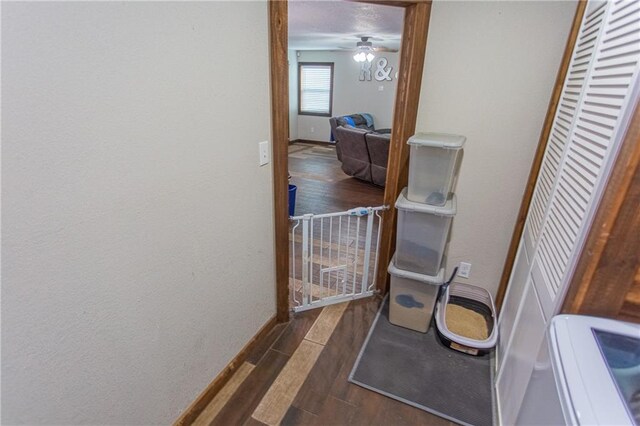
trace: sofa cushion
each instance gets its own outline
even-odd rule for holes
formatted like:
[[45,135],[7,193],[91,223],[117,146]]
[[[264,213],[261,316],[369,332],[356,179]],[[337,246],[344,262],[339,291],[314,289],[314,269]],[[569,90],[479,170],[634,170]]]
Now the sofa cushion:
[[371,172],[371,161],[366,143],[365,136],[369,131],[357,128],[340,126],[336,130],[336,135],[340,145],[342,156],[342,170],[349,175],[370,182],[372,181]]
[[373,130],[373,126],[369,127],[365,118],[360,114],[352,114],[352,115],[337,117],[338,126],[343,126],[352,124],[344,117],[348,117],[352,120],[355,127],[362,128],[370,130]]
[[374,132],[365,134],[365,139],[371,163],[372,182],[377,185],[381,186],[385,186],[391,134],[381,134]]
[[333,117],[329,118],[331,132],[330,137],[330,141],[336,141],[336,152],[338,160],[342,162],[342,155],[341,148],[339,142],[339,138],[336,133],[336,129],[341,126],[350,125],[350,123],[343,117],[350,117],[356,127],[372,131],[374,130],[373,121],[371,126],[367,126],[367,121],[365,117],[361,114],[352,114],[350,115]]

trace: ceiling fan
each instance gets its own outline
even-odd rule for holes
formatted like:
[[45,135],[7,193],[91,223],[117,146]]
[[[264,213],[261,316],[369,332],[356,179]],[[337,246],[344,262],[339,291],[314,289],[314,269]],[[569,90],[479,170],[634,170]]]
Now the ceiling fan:
[[[371,62],[375,57],[374,52],[397,52],[397,49],[391,49],[384,46],[380,46],[374,47],[372,42],[368,40],[373,38],[369,36],[360,36],[360,41],[356,42],[355,54],[352,58],[357,62],[362,62],[366,61]],[[348,50],[352,50],[352,48],[342,48]]]

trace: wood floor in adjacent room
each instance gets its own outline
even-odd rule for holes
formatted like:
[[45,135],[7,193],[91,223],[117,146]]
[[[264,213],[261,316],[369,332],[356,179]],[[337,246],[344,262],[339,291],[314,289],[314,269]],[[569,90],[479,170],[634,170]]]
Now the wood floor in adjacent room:
[[298,186],[295,215],[300,215],[310,213],[318,214],[344,211],[356,207],[374,207],[383,204],[384,189],[346,175],[341,168],[341,164],[337,159],[335,145],[322,145],[297,142],[289,146],[289,171],[291,175],[291,184]]
[[289,323],[278,325],[254,350],[233,377],[196,420],[196,425],[395,425],[452,425],[449,421],[350,383],[347,379],[379,307],[380,298],[372,297],[295,314]]

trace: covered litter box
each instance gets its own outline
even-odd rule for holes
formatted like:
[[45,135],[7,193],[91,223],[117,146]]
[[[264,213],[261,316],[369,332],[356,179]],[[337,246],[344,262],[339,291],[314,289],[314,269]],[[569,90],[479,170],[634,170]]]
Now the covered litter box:
[[496,311],[492,297],[485,289],[472,285],[454,282],[447,286],[439,300],[436,307],[435,319],[439,337],[445,346],[458,351],[477,356],[486,354],[496,345],[498,332]]

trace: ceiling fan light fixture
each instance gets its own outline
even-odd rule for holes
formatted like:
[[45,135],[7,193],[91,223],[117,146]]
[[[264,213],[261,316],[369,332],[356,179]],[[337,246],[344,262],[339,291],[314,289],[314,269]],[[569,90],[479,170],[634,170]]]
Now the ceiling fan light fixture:
[[364,52],[360,52],[353,56],[353,59],[357,62],[364,62],[366,59],[367,61],[367,56]]
[[357,62],[372,62],[375,57],[373,53],[374,49],[373,48],[372,42],[370,42],[368,36],[363,36],[360,41],[356,43],[357,47],[357,53],[352,58]]

